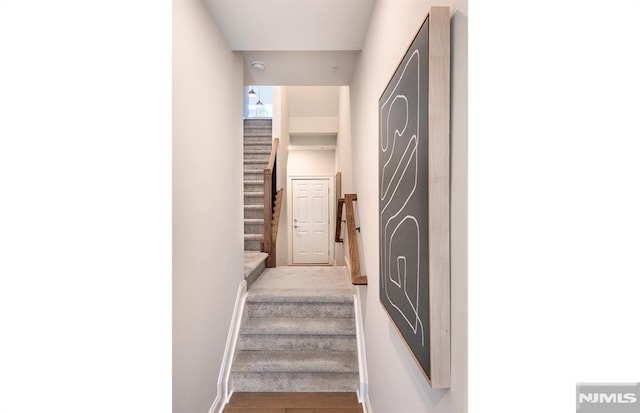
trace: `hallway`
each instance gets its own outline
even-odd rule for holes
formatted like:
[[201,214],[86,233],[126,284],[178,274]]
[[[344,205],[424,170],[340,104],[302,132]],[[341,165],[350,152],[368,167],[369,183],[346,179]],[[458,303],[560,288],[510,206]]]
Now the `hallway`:
[[[390,322],[388,314],[375,297],[380,293],[379,196],[378,99],[434,3],[424,1],[401,5],[394,1],[359,2],[321,1],[313,5],[325,9],[324,13],[288,0],[279,4],[283,9],[273,8],[274,3],[235,3],[222,0],[176,2],[173,17],[174,138],[173,177],[173,408],[176,413],[220,412],[231,392],[316,392],[313,374],[337,374],[343,382],[324,380],[352,392],[363,388],[365,411],[398,412],[404,410],[437,413],[466,411],[466,65],[466,2],[451,3],[451,110],[454,115],[450,129],[452,153],[451,280],[452,354],[450,390],[444,393],[431,387]],[[329,233],[336,227],[338,194],[358,194],[353,207],[354,235],[343,240],[359,239],[360,275],[367,275],[368,286],[353,288],[345,272],[344,288],[358,303],[363,315],[356,326],[366,340],[368,359],[363,366],[355,355],[320,353],[348,353],[345,346],[355,341],[354,327],[346,327],[349,317],[300,317],[301,323],[291,317],[265,317],[268,327],[258,327],[251,307],[287,311],[294,309],[301,316],[310,305],[251,302],[270,295],[269,269],[243,292],[245,273],[243,269],[244,237],[245,217],[241,203],[243,192],[262,192],[245,189],[245,181],[259,181],[259,175],[249,179],[244,172],[243,108],[249,91],[273,85],[272,137],[279,137],[275,185],[284,191],[276,244],[278,268],[289,272],[294,249],[295,219],[292,187],[294,179],[329,178]],[[317,274],[309,281],[284,277],[271,280],[296,295],[296,286],[306,290],[295,299],[324,297],[311,281],[325,280]],[[353,263],[347,243],[333,242],[329,236],[329,263]],[[229,335],[239,335],[238,346],[247,346],[236,371],[230,371],[235,350],[227,346]],[[249,324],[243,326],[239,311],[240,301],[246,299]],[[327,323],[334,323],[334,338],[318,337]],[[312,304],[315,311],[334,311],[320,303]],[[276,387],[263,391],[255,384],[261,381]],[[296,349],[281,355],[281,349],[295,342]],[[302,31],[296,24],[313,21]],[[366,373],[367,381],[359,381],[360,370]],[[291,383],[304,388],[286,390]],[[254,36],[263,24],[269,27]],[[245,390],[232,387],[234,383],[243,385]],[[253,380],[263,374],[268,380]],[[400,396],[402,407],[393,401]]]

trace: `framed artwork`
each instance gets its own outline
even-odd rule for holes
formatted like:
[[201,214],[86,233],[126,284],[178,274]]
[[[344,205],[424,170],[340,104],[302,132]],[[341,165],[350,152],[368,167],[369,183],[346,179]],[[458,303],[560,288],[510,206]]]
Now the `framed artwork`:
[[432,7],[428,15],[396,70],[379,100],[379,159],[380,301],[432,388],[445,388],[450,386],[450,148],[449,132],[450,58],[450,13],[448,7]]

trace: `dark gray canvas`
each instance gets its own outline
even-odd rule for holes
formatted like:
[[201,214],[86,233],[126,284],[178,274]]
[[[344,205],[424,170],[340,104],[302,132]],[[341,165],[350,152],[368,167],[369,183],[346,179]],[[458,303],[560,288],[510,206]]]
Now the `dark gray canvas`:
[[428,122],[428,22],[427,18],[379,100],[379,179],[380,251],[380,300],[425,373],[430,377],[429,292],[428,251],[428,166],[427,162]]

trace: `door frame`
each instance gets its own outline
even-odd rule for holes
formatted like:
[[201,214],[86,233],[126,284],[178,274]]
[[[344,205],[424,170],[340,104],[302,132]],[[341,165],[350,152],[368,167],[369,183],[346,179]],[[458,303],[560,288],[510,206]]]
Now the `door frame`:
[[[293,175],[287,177],[287,193],[291,195],[287,197],[287,210],[291,212],[287,214],[288,256],[287,265],[296,265],[301,266],[318,265],[320,266],[325,265],[331,266],[335,265],[333,233],[332,229],[335,230],[335,207],[336,205],[334,183],[334,176],[328,175],[314,175],[310,176],[304,175]],[[328,207],[329,215],[328,231],[329,251],[328,264],[293,264],[293,259],[293,180],[327,180],[329,188],[328,198],[329,208]]]

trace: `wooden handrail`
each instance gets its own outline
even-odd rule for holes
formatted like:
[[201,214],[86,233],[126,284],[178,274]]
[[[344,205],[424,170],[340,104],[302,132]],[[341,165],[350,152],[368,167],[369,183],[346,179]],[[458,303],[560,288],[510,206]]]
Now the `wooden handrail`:
[[[279,138],[274,138],[272,142],[272,147],[267,168],[264,169],[263,177],[264,205],[264,217],[263,232],[261,246],[261,251],[268,254],[266,265],[269,268],[275,267],[276,263],[275,251],[276,249],[274,239],[272,235],[275,207],[275,202],[277,197],[276,184],[276,160],[279,143]],[[277,234],[277,226],[276,231]]]
[[354,207],[352,202],[357,201],[357,194],[345,194],[344,203],[346,211],[346,219],[348,242],[349,255],[350,259],[351,275],[352,285],[368,285],[367,275],[361,275],[359,251],[356,231]]
[[277,152],[279,145],[279,138],[274,138],[272,142],[272,148],[270,156],[268,165],[266,169],[273,170],[275,163]]

